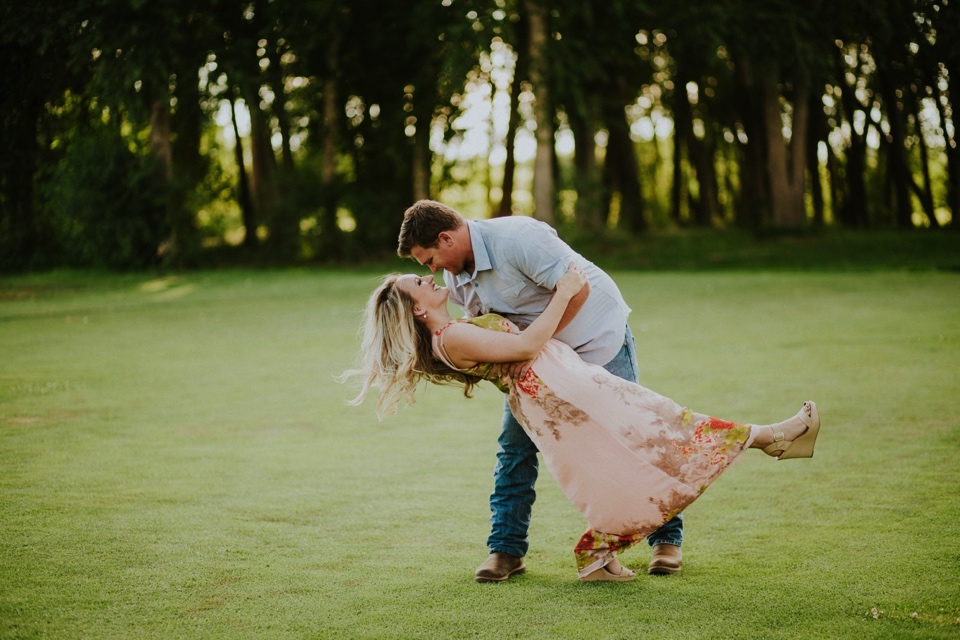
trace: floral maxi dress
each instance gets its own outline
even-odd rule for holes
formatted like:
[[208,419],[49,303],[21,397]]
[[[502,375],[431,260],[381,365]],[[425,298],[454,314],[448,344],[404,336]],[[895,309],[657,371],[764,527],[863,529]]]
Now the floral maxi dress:
[[[543,349],[524,378],[515,382],[502,372],[500,364],[482,363],[465,372],[490,381],[507,394],[511,411],[542,454],[544,462],[570,501],[581,511],[590,526],[574,548],[580,577],[606,565],[619,553],[636,544],[692,503],[749,445],[753,438],[751,427],[692,412],[669,399],[639,385],[614,376],[601,367],[584,362],[568,345],[552,339]],[[501,316],[489,314],[465,320],[486,329],[518,333],[517,326]],[[433,352],[445,363],[452,366],[443,346],[443,333],[453,322],[434,333]]]

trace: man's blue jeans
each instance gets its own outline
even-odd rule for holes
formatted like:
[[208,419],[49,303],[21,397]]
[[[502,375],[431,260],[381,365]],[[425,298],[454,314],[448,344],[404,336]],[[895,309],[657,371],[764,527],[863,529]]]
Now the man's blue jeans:
[[[534,487],[538,474],[537,448],[514,417],[505,401],[502,429],[498,442],[500,447],[494,472],[494,491],[490,496],[491,518],[491,533],[487,541],[488,550],[504,552],[517,557],[526,556],[529,544],[527,535],[536,494]],[[627,326],[623,348],[604,368],[614,375],[638,383],[638,366],[634,340]],[[682,514],[679,514],[646,538],[651,546],[661,543],[681,545],[683,532]]]

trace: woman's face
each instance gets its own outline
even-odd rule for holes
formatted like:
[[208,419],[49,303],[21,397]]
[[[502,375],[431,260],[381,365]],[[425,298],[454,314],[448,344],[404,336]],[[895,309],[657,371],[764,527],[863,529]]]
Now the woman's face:
[[436,284],[433,275],[423,277],[413,274],[406,274],[399,277],[396,284],[397,288],[411,296],[416,305],[425,309],[435,308],[441,305],[445,306],[449,290]]

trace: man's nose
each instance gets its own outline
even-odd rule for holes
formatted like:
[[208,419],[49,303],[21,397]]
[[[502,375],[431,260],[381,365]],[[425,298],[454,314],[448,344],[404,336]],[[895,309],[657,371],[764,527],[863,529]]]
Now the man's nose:
[[436,273],[437,269],[436,265],[430,264],[426,266],[428,266],[432,273]]

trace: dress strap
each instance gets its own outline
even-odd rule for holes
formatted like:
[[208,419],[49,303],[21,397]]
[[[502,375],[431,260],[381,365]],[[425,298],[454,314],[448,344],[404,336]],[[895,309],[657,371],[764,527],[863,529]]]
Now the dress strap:
[[433,333],[433,349],[434,353],[444,364],[453,369],[459,371],[460,369],[453,364],[452,360],[447,352],[443,343],[443,337],[446,329],[458,321],[452,319],[451,321]]

